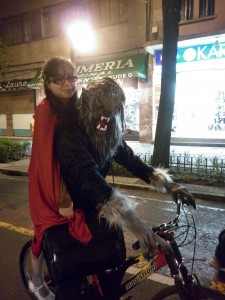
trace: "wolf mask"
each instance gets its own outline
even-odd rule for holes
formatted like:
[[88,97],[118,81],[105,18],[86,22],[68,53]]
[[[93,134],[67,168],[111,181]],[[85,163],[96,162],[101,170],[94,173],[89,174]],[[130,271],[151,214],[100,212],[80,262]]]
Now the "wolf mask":
[[108,77],[105,77],[99,80],[91,82],[87,87],[82,89],[82,93],[78,104],[79,114],[79,118],[81,125],[89,138],[95,151],[97,163],[102,166],[109,157],[112,157],[117,147],[121,142],[122,138],[122,131],[125,129],[124,114],[125,94],[120,86],[112,79]]

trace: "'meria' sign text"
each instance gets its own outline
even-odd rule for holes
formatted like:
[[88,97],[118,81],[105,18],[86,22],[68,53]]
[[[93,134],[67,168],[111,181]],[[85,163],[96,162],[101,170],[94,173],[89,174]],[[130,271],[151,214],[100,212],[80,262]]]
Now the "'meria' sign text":
[[145,55],[135,55],[131,57],[117,59],[108,61],[94,62],[90,62],[89,64],[77,65],[78,82],[87,82],[96,78],[101,78],[105,76],[111,77],[115,79],[119,79],[126,78],[136,77],[140,76],[145,78],[146,74],[145,67]]

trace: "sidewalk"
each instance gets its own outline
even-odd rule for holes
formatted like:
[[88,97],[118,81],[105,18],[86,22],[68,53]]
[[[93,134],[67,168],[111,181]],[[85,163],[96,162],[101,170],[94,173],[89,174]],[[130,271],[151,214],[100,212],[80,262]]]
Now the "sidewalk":
[[[225,187],[222,188],[210,186],[204,186],[188,184],[184,184],[192,194],[196,197],[204,200],[215,201],[225,201]],[[0,163],[0,172],[10,175],[24,176],[28,176],[28,169],[30,158],[26,158],[20,160],[7,163]],[[132,178],[120,177],[114,176],[114,185],[118,187],[123,187],[133,189],[141,189],[146,190],[150,189],[146,183],[141,180],[137,178]],[[112,176],[107,176],[107,181],[113,184],[113,180]]]

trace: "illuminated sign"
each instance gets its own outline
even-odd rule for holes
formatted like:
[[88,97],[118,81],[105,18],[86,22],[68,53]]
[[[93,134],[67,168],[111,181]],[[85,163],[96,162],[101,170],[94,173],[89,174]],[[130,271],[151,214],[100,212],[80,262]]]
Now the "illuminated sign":
[[95,80],[106,76],[110,77],[114,79],[122,79],[135,77],[139,77],[146,78],[146,59],[144,54],[138,54],[140,55],[135,55],[128,57],[123,57],[109,60],[105,61],[84,62],[83,64],[79,62],[76,67],[78,78],[78,83],[87,83],[93,80]]
[[[208,44],[192,46],[191,47],[179,48],[177,50],[177,63],[195,62],[200,61],[204,61],[216,59],[225,58],[225,43],[220,43],[218,44]],[[162,50],[158,50],[155,55],[156,59],[156,65],[161,65],[162,63]]]

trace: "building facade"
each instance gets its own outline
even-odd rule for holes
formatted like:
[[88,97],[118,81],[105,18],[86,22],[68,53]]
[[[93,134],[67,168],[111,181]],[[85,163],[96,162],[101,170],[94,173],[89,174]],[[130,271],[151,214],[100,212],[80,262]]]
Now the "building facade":
[[[127,100],[125,110],[127,129],[125,138],[148,143],[154,142],[155,129],[160,96],[163,30],[162,9],[162,0],[43,0],[37,1],[9,0],[2,5],[0,13],[1,37],[8,43],[11,56],[11,63],[6,73],[2,72],[0,80],[0,136],[15,137],[31,137],[30,124],[35,108],[44,96],[43,88],[41,80],[41,68],[45,60],[53,56],[58,55],[73,59],[76,65],[78,78],[78,92],[92,80],[105,76],[109,76],[113,78],[124,88]],[[196,139],[203,138],[213,140],[220,140],[225,139],[224,95],[225,85],[223,81],[225,51],[224,47],[225,37],[224,33],[225,22],[223,15],[223,0],[182,0],[182,5],[178,48],[177,71],[177,82],[172,139],[177,140],[181,138]],[[73,21],[81,18],[88,20],[91,24],[95,36],[96,48],[90,51],[87,43],[86,51],[74,50],[66,32],[66,27]]]
[[[183,141],[201,141],[211,144],[225,144],[225,35],[225,20],[222,13],[224,2],[219,0],[182,0],[181,16],[181,20],[179,24],[179,37],[177,53],[177,65],[176,90],[172,132],[172,141],[176,142]],[[151,39],[146,45],[146,49],[152,57],[153,61],[153,107],[152,130],[154,136],[157,118],[157,113],[159,105],[161,80],[162,50],[162,13],[160,1],[153,1],[152,4]]]
[[[19,137],[30,136],[30,123],[36,106],[44,96],[41,80],[41,68],[45,60],[53,56],[58,55],[75,59],[78,78],[78,91],[92,80],[105,76],[109,76],[115,79],[124,89],[127,96],[126,108],[127,136],[136,139],[140,139],[147,142],[151,141],[150,125],[147,131],[142,119],[140,123],[141,103],[145,106],[146,124],[150,124],[151,108],[151,92],[146,81],[146,53],[143,45],[146,41],[146,0],[131,0],[94,0],[74,1],[58,0],[38,1],[34,0],[28,1],[21,1],[9,0],[3,4],[0,14],[1,32],[2,37],[8,44],[12,59],[8,71],[1,76],[0,100],[0,136],[15,136]],[[82,52],[72,49],[71,41],[66,34],[66,26],[76,19],[85,19],[90,22],[95,35],[96,43],[96,50]],[[87,43],[87,51],[89,46]]]

